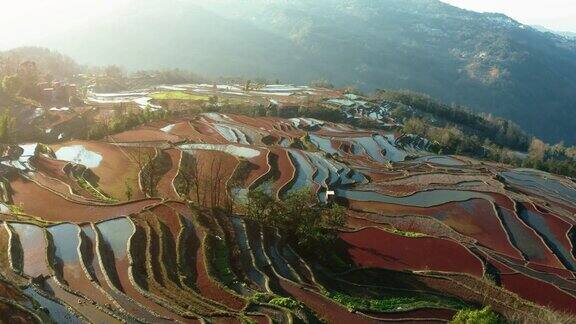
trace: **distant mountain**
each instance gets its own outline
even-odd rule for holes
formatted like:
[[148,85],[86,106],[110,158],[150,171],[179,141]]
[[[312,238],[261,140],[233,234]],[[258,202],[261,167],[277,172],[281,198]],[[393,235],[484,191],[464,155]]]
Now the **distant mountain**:
[[177,67],[189,69],[208,76],[234,76],[278,78],[284,82],[301,83],[325,78],[339,86],[352,85],[368,91],[380,88],[410,89],[427,93],[446,102],[460,103],[513,120],[529,131],[551,142],[563,140],[571,144],[576,143],[576,45],[572,40],[552,33],[544,33],[503,15],[466,11],[435,0],[244,0],[185,1],[181,0],[138,0],[129,12],[121,12],[69,34],[47,39],[43,45],[58,49],[84,63],[101,64],[120,64],[132,69]]
[[71,58],[60,53],[45,48],[35,47],[21,47],[6,51],[0,51],[0,77],[11,74],[16,73],[21,62],[30,61],[35,62],[41,76],[44,77],[47,75],[58,80],[70,79],[74,75],[85,70]]
[[533,25],[532,27],[537,30],[543,32],[549,32],[555,34],[572,39],[576,39],[576,32],[562,31],[553,30],[543,26],[537,25]]

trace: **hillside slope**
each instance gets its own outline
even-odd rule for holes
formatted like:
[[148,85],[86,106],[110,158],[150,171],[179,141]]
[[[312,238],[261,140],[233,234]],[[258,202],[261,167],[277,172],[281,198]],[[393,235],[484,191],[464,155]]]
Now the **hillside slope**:
[[[576,182],[563,176],[455,155],[432,155],[434,142],[392,127],[399,124],[389,116],[395,98],[407,103],[408,95],[383,93],[376,102],[340,90],[288,85],[266,85],[254,90],[242,90],[242,85],[189,84],[125,93],[89,93],[90,110],[83,117],[104,132],[90,132],[85,136],[59,136],[57,142],[4,145],[0,167],[0,275],[0,305],[9,319],[36,317],[36,322],[145,323],[191,323],[214,322],[297,323],[447,323],[484,314],[484,323],[574,323],[576,312],[576,257],[573,253],[575,241]],[[448,111],[440,104],[416,105],[426,100],[412,95],[412,111],[428,112],[433,105],[446,122],[464,114]],[[334,116],[341,112],[351,124],[373,117],[371,129],[323,120],[322,115]],[[490,127],[496,123],[469,115],[465,125]],[[316,101],[315,109],[280,110],[287,102],[297,106]],[[110,109],[130,106],[135,109],[117,110],[109,121],[101,118]],[[82,114],[80,109],[50,111],[55,115]],[[277,107],[262,108],[274,100]]]
[[133,68],[181,67],[211,76],[230,75],[268,78],[300,83],[325,78],[339,85],[355,85],[364,90],[380,88],[405,88],[427,93],[446,102],[456,102],[514,120],[527,130],[551,142],[563,140],[571,144],[576,143],[576,135],[570,131],[576,127],[576,96],[573,90],[576,86],[576,52],[573,41],[550,33],[544,33],[499,14],[483,14],[462,10],[435,0],[415,0],[281,1],[251,0],[242,2],[225,0],[209,1],[173,1],[143,0],[129,12],[120,12],[115,16],[73,32],[69,36],[46,40],[46,45],[60,49],[83,62],[106,64],[117,63]]

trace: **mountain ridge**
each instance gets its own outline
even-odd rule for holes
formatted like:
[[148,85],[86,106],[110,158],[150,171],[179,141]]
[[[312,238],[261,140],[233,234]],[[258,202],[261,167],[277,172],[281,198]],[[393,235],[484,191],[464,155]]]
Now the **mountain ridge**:
[[570,144],[576,143],[576,135],[569,131],[575,128],[576,89],[576,52],[574,43],[564,37],[541,32],[501,14],[472,12],[437,1],[357,0],[343,1],[270,1],[258,0],[238,2],[229,1],[193,2],[173,1],[172,5],[154,0],[146,0],[128,13],[121,13],[74,36],[64,37],[42,44],[62,51],[84,62],[89,61],[98,64],[119,64],[131,68],[186,68],[208,76],[241,76],[247,78],[265,77],[295,83],[305,83],[320,79],[330,80],[338,86],[352,85],[367,91],[383,88],[406,89],[427,93],[444,101],[467,105],[473,108],[514,120],[524,128],[550,142],[564,141]]

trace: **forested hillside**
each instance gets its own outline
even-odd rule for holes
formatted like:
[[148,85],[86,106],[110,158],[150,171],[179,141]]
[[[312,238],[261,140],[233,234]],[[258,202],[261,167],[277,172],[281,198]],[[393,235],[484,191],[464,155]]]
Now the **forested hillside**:
[[565,141],[568,145],[576,142],[575,94],[576,56],[573,40],[551,33],[542,32],[499,14],[483,14],[462,10],[435,0],[378,0],[266,1],[262,0],[236,1],[171,1],[143,0],[129,12],[121,12],[73,31],[69,35],[47,38],[44,45],[57,48],[85,63],[123,65],[133,69],[185,68],[207,76],[242,76],[248,78],[262,77],[301,84],[320,79],[329,80],[338,86],[355,85],[366,92],[379,88],[406,89],[427,93],[445,102],[461,104],[513,120],[529,131],[550,142]]

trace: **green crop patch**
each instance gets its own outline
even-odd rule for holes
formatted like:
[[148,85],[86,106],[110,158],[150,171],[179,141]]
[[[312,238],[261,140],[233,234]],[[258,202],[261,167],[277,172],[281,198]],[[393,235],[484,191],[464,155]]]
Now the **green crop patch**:
[[201,101],[205,101],[209,100],[209,96],[197,95],[179,91],[170,91],[168,92],[164,92],[154,93],[149,96],[153,99],[160,100],[182,100]]
[[357,297],[338,292],[324,291],[325,295],[350,310],[376,312],[393,312],[404,311],[422,308],[435,308],[462,309],[468,306],[459,300],[450,298],[427,294],[412,294],[394,295],[377,298],[373,298]]

